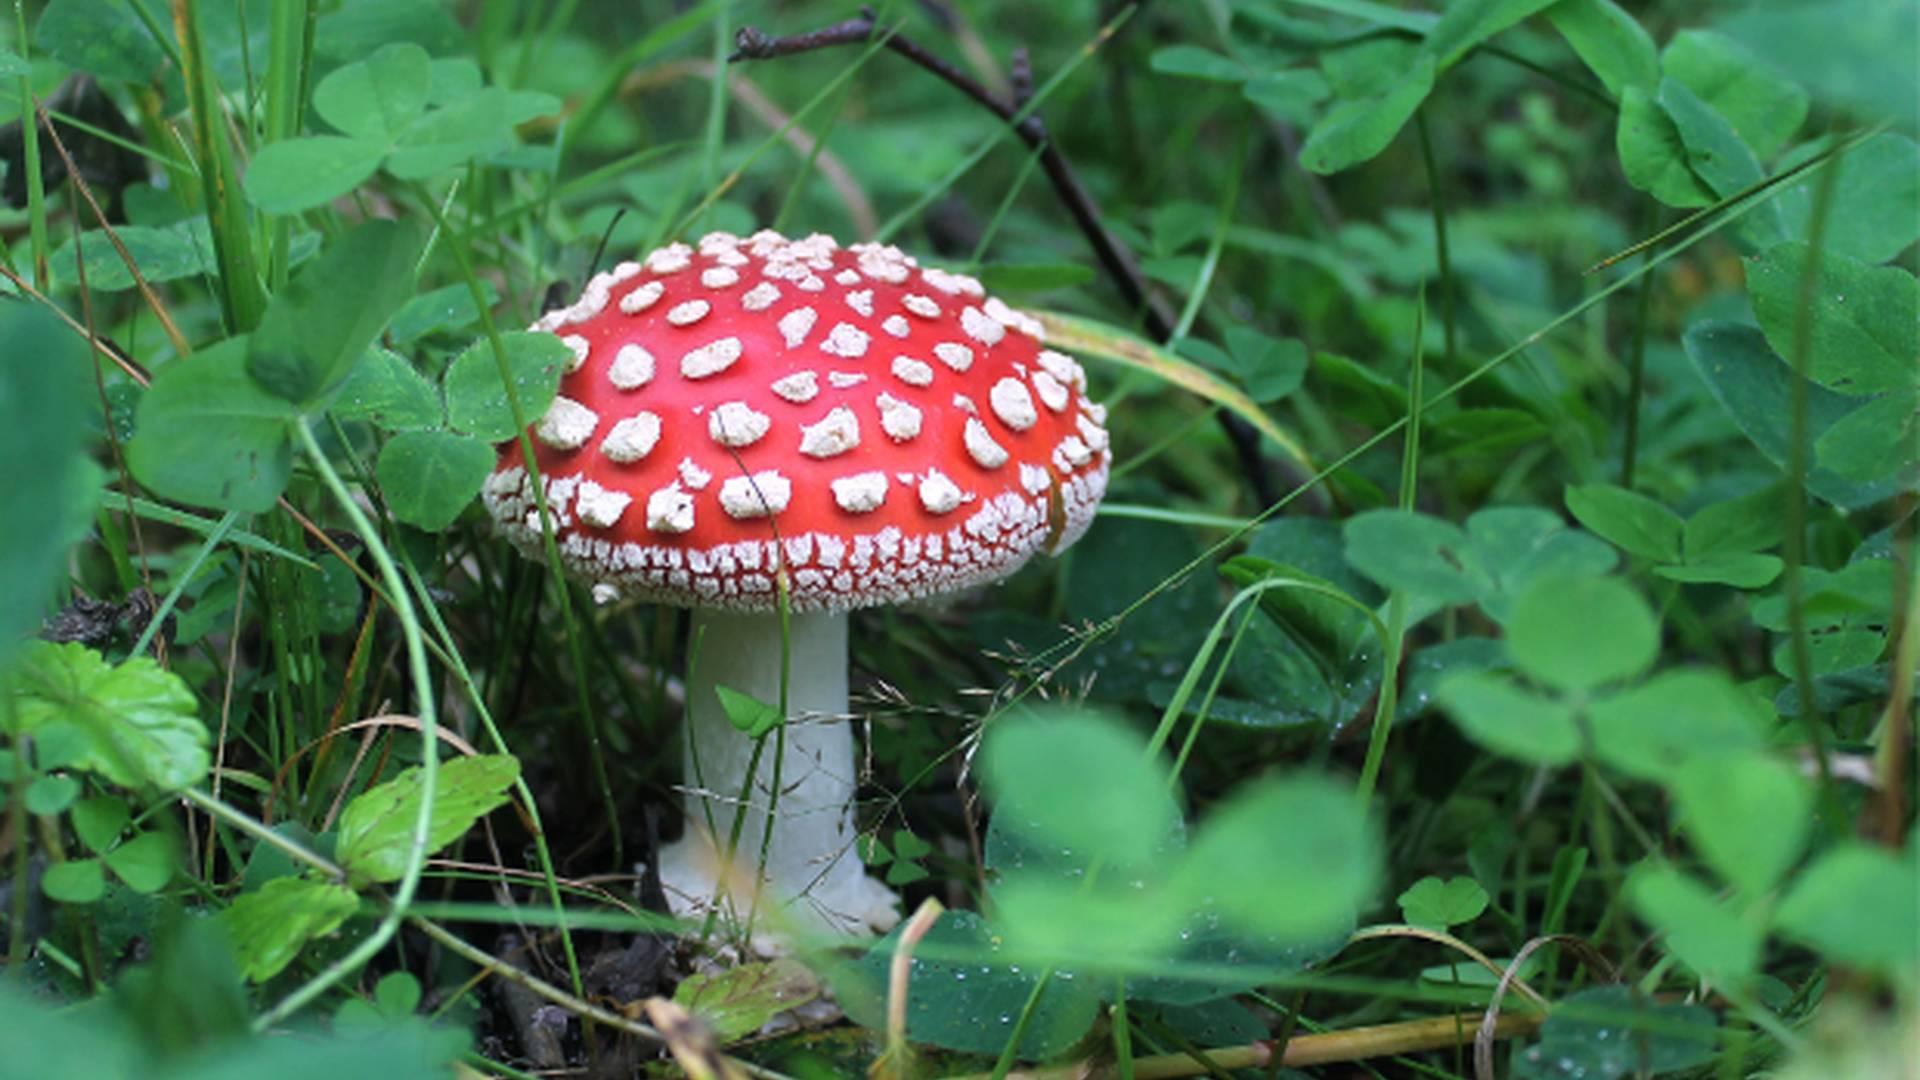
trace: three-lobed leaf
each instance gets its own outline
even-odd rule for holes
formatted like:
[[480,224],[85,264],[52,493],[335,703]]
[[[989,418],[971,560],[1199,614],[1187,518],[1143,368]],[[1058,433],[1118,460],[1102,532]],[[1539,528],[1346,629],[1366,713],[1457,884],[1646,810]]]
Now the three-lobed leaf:
[[272,508],[290,478],[292,458],[289,424],[298,416],[294,404],[263,389],[247,371],[247,339],[243,336],[229,339],[161,368],[138,405],[135,437],[127,446],[128,465],[139,482],[161,495],[193,505],[255,513]]
[[[454,429],[491,441],[511,439],[519,433],[496,356],[489,341],[483,338],[455,357],[442,378],[449,422]],[[513,384],[525,422],[531,423],[544,414],[557,394],[560,380],[573,356],[556,335],[523,331],[500,334]]]
[[473,500],[492,471],[496,456],[490,445],[474,437],[447,431],[419,430],[399,433],[382,448],[375,472],[389,508],[397,519],[429,532],[447,528]]

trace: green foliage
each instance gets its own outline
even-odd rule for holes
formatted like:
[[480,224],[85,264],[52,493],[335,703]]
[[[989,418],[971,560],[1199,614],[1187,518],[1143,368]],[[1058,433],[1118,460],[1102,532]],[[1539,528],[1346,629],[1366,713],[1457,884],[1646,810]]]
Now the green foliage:
[[489,445],[473,437],[445,431],[406,431],[396,436],[382,450],[376,473],[393,515],[411,525],[434,532],[446,528],[472,500],[493,468],[496,456]]
[[386,222],[371,222],[350,231],[274,296],[247,347],[247,370],[262,388],[305,409],[313,409],[338,387],[409,293],[421,241],[409,228]]
[[758,739],[768,734],[783,722],[784,717],[778,708],[753,696],[725,686],[715,686],[715,693],[724,714],[733,727],[750,738]]
[[163,368],[140,400],[136,418],[136,436],[127,448],[128,465],[141,483],[163,496],[197,506],[253,512],[270,510],[286,487],[292,471],[292,448],[287,429],[298,413],[290,402],[263,389],[248,372],[248,339],[236,336]]
[[35,642],[24,651],[13,679],[11,707],[4,722],[9,736],[31,736],[39,742],[42,766],[86,769],[121,787],[171,791],[195,785],[209,770],[208,731],[197,715],[196,699],[180,678],[141,656],[111,666],[100,654],[76,643],[61,645]]
[[1456,877],[1443,880],[1436,876],[1429,876],[1414,883],[1397,898],[1404,918],[1410,924],[1444,930],[1448,928],[1472,922],[1487,909],[1489,898],[1484,888],[1470,877]]
[[1696,1004],[1672,1004],[1645,1000],[1623,985],[1588,989],[1568,996],[1543,1025],[1538,1042],[1518,1057],[1514,1075],[1529,1080],[1610,1080],[1634,1074],[1659,1075],[1698,1066],[1713,1059],[1717,1025],[1711,1010]]
[[346,886],[299,877],[281,877],[267,882],[260,888],[241,896],[221,914],[244,976],[258,982],[273,977],[291,963],[310,940],[334,932],[359,906],[358,896]]
[[[489,342],[481,340],[458,355],[447,368],[443,387],[452,428],[489,441],[507,440],[518,434],[505,385],[502,381],[497,360]],[[559,381],[572,355],[553,335],[520,332],[501,334],[514,389],[524,416],[533,419],[543,414],[557,393]]]
[[88,466],[83,457],[87,390],[78,361],[80,351],[49,315],[12,304],[0,310],[0,337],[16,357],[34,357],[36,362],[0,364],[0,460],[34,465],[14,470],[9,478],[4,513],[0,513],[0,594],[11,599],[0,607],[0,671],[5,668],[19,637],[37,622],[39,605],[51,595],[63,556],[75,539],[93,500]]
[[763,962],[748,963],[712,974],[697,974],[680,981],[672,999],[698,1016],[724,1045],[760,1030],[778,1014],[799,1007],[819,996],[820,987],[810,972],[795,960],[784,958]]
[[507,790],[519,775],[518,761],[506,755],[484,755],[452,759],[440,767],[429,814],[424,852],[414,852],[415,828],[424,803],[423,774],[417,767],[404,770],[397,777],[356,797],[342,812],[334,855],[354,887],[399,879],[410,860],[439,849],[461,836],[487,813],[508,800]]

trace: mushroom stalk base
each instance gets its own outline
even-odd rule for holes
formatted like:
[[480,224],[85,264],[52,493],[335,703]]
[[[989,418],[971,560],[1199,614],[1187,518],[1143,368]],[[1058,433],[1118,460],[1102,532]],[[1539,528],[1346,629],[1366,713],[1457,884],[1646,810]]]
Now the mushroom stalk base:
[[[791,614],[787,722],[766,737],[749,787],[754,740],[731,725],[714,689],[721,685],[768,703],[779,703],[782,642],[779,615],[695,610],[691,631],[697,646],[689,679],[683,780],[687,833],[660,854],[662,884],[677,915],[701,916],[714,909],[738,927],[752,921],[752,939],[758,948],[777,947],[785,939],[828,934],[862,936],[885,930],[898,920],[898,897],[867,875],[856,852],[852,808],[857,775],[847,696],[847,616],[840,613]],[[742,805],[746,813],[730,863],[725,856]]]

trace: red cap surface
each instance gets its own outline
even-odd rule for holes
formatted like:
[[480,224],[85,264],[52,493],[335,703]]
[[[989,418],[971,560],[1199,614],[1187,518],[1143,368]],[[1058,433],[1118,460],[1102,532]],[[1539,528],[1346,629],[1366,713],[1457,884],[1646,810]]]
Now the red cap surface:
[[[625,597],[684,605],[773,610],[777,574],[786,574],[792,610],[838,610],[941,594],[1002,578],[1038,551],[1058,551],[1084,532],[1104,491],[1111,459],[1102,407],[1085,399],[1085,375],[1072,357],[1044,348],[1040,324],[986,294],[971,277],[928,268],[890,246],[859,244],[843,249],[821,234],[794,241],[766,230],[749,237],[710,233],[696,247],[674,244],[593,278],[579,303],[544,316],[532,329],[560,334],[577,357],[552,406],[533,428],[537,459],[563,560],[604,602]],[[518,440],[505,443],[483,498],[505,535],[538,558],[541,526]]]

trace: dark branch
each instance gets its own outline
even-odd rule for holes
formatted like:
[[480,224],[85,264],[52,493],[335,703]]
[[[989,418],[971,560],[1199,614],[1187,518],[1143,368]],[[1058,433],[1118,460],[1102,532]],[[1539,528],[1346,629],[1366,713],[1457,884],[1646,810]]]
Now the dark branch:
[[[1148,333],[1162,342],[1171,336],[1177,320],[1167,301],[1150,289],[1131,252],[1105,228],[1094,200],[1051,138],[1038,114],[1030,110],[1032,71],[1023,48],[1014,57],[1013,84],[1020,101],[1008,101],[898,31],[880,27],[872,9],[863,7],[861,16],[810,32],[777,38],[749,26],[736,32],[734,61],[772,59],[831,47],[881,41],[882,45],[935,75],[1009,124],[1030,148],[1038,151],[1044,172],[1127,305],[1141,313]],[[1260,448],[1258,433],[1241,418],[1221,410],[1220,421],[1241,460],[1262,507],[1278,500]]]

